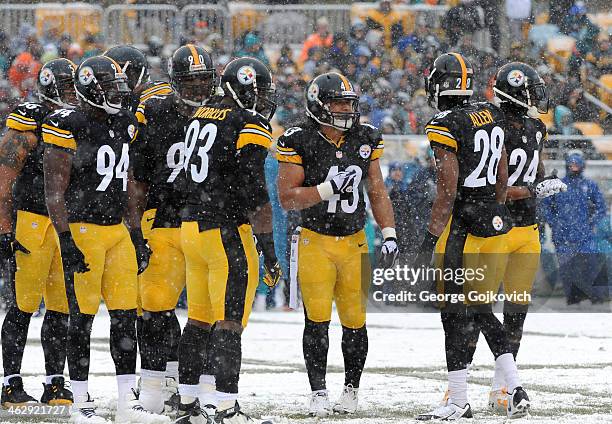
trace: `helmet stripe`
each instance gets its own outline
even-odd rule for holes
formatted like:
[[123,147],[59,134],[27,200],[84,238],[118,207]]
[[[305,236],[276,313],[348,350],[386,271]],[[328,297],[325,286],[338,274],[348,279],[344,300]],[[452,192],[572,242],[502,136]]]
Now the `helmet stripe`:
[[187,46],[190,50],[193,57],[194,62],[193,63],[194,66],[201,65],[198,52],[197,53],[196,47],[192,44],[187,44]]
[[106,56],[117,68],[116,74],[117,73],[123,73],[123,68],[113,59],[107,56]]
[[467,88],[467,68],[465,62],[463,58],[460,54],[452,52],[450,54],[454,56],[458,61],[461,67],[461,90],[466,90]]
[[341,79],[343,83],[346,88],[346,91],[352,91],[352,87],[349,81],[344,75],[340,73],[336,73]]

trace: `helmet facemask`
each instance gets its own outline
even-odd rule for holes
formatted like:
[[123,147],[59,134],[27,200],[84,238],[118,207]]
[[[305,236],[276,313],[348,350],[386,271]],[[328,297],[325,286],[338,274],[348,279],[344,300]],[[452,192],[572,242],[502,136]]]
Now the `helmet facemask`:
[[53,74],[53,86],[51,95],[46,95],[39,91],[38,96],[41,101],[47,101],[65,109],[73,109],[78,102],[76,91],[74,84],[74,77],[71,75],[62,75],[57,77]]
[[525,76],[525,84],[520,96],[515,97],[493,86],[493,90],[498,100],[497,103],[510,102],[527,110],[527,115],[532,118],[538,118],[539,114],[547,114],[549,107],[549,97],[545,85],[541,79],[539,81],[531,82],[529,78]]
[[206,71],[181,75],[175,75],[172,81],[172,86],[180,100],[186,104],[193,107],[198,107],[203,106],[210,97],[215,94],[216,80],[216,74],[215,70],[206,70]]
[[253,79],[252,86],[253,90],[248,92],[245,85],[245,93],[236,93],[229,82],[225,82],[225,87],[222,88],[226,94],[229,93],[239,107],[260,115],[269,120],[272,118],[276,110],[276,88],[274,83],[270,83],[267,87],[258,87],[256,79]]

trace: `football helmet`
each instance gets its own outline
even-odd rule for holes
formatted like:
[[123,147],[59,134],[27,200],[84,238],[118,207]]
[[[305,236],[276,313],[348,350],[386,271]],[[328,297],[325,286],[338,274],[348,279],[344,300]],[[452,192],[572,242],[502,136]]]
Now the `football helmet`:
[[425,88],[430,106],[440,109],[439,103],[440,97],[447,96],[452,96],[461,100],[470,98],[473,94],[473,69],[471,63],[460,54],[452,52],[440,55],[434,61],[429,70],[429,74],[425,78]]
[[549,100],[546,88],[543,80],[534,68],[522,62],[512,62],[503,66],[498,70],[493,90],[496,96],[496,104],[512,104],[522,109],[526,109],[527,115],[533,118],[537,118],[539,113],[544,114],[548,112]]
[[239,107],[258,113],[263,116],[268,120],[272,118],[276,110],[276,88],[273,82],[271,72],[267,66],[256,58],[248,57],[243,57],[232,60],[225,66],[221,80],[221,88],[226,96],[231,97]]
[[127,77],[118,63],[112,59],[106,56],[93,56],[82,62],[77,69],[75,83],[77,95],[82,101],[94,107],[101,109],[110,114],[114,114],[118,113],[122,106],[122,100],[131,93],[127,81]]
[[177,49],[168,62],[168,72],[171,84],[178,97],[186,104],[190,106],[197,107],[204,105],[207,100],[213,95],[216,87],[216,71],[213,63],[211,54],[203,48],[192,44],[188,44]]
[[[321,125],[326,125],[343,131],[347,131],[359,120],[360,114],[358,110],[359,104],[359,97],[353,89],[352,85],[347,78],[340,74],[335,72],[329,72],[315,77],[308,85],[305,91],[306,108],[306,112],[309,117]],[[333,112],[330,108],[331,101],[348,101],[351,105],[351,112]]]
[[42,66],[38,74],[37,86],[38,88],[38,96],[41,102],[46,101],[54,104],[62,108],[73,108],[78,103],[75,90],[75,72],[77,68],[73,62],[64,58],[60,58],[49,61]]
[[133,90],[143,83],[148,82],[150,78],[147,59],[143,52],[131,45],[119,45],[109,49],[102,55],[109,57],[115,61],[120,65],[122,70],[126,75],[129,88]]

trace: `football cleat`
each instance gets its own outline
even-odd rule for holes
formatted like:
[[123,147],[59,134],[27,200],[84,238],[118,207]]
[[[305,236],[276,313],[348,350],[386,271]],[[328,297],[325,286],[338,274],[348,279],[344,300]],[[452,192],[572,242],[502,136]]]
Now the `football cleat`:
[[115,419],[116,424],[122,423],[129,424],[166,424],[171,422],[170,418],[166,416],[152,413],[143,408],[134,389],[132,393],[128,395],[124,401],[120,403],[119,407],[116,414]]
[[254,419],[241,411],[240,407],[238,402],[236,401],[233,407],[222,410],[217,409],[214,419],[214,424],[274,424],[270,421],[265,420],[263,421]]
[[451,421],[458,420],[462,418],[471,418],[473,417],[471,408],[469,403],[462,408],[450,402],[447,406],[440,406],[434,410],[427,413],[418,415],[415,420],[422,421],[434,420]]
[[52,406],[57,405],[69,405],[73,403],[73,395],[71,391],[67,389],[64,377],[53,377],[50,384],[43,384],[44,388],[43,394],[41,398],[41,402]]
[[7,408],[14,406],[19,406],[31,403],[39,403],[36,399],[26,393],[23,386],[23,379],[19,376],[15,376],[10,379],[8,385],[2,385],[1,402],[2,407]]
[[520,418],[528,415],[528,411],[530,407],[530,402],[529,398],[527,394],[521,386],[515,388],[513,392],[507,396],[507,416],[510,418]]
[[352,385],[344,386],[343,391],[340,397],[333,407],[333,411],[339,413],[348,414],[355,413],[357,409],[358,405],[358,388],[354,388]]
[[102,417],[96,414],[96,408],[95,404],[88,392],[87,396],[87,400],[84,402],[76,402],[72,404],[71,415],[69,421],[70,423],[79,424],[104,424],[109,422]]
[[177,417],[174,423],[179,424],[214,424],[213,417],[208,415],[204,410],[200,408],[199,400],[198,402],[197,398],[194,402],[188,404],[184,404],[179,402],[177,414]]
[[491,390],[489,394],[488,405],[489,409],[497,413],[506,413],[507,408],[508,404],[508,398],[507,387],[500,388],[502,389]]
[[317,417],[325,417],[330,415],[334,412],[331,404],[329,400],[328,393],[326,390],[321,390],[312,393],[310,399],[309,411],[309,415]]

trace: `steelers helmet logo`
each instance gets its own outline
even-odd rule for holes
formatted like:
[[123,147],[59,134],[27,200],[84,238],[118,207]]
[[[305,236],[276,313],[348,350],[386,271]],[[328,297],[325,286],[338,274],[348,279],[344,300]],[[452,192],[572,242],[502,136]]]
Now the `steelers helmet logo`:
[[369,145],[365,144],[364,144],[360,146],[359,153],[362,158],[365,159],[369,158],[371,154],[371,148]]
[[514,87],[519,87],[523,85],[525,80],[525,76],[523,72],[520,70],[516,69],[511,71],[508,75],[507,80],[510,85]]
[[132,138],[133,140],[136,130],[136,129],[134,125],[130,124],[127,129],[128,134],[131,140]]
[[499,216],[494,216],[492,222],[492,224],[495,230],[497,231],[501,231],[503,227],[503,221],[501,217]]
[[307,97],[309,101],[315,101],[318,97],[319,92],[319,88],[317,84],[316,83],[312,83],[308,89],[307,93]]
[[53,82],[54,78],[53,72],[48,68],[43,68],[39,76],[39,80],[42,86],[47,86]]
[[88,66],[85,66],[80,70],[79,75],[79,82],[83,85],[88,85],[93,81],[94,77],[94,73],[92,68]]
[[239,69],[237,73],[237,77],[239,82],[244,85],[248,85],[252,84],[256,77],[256,73],[253,67],[249,66],[244,66]]

